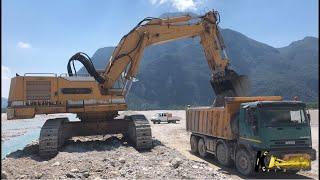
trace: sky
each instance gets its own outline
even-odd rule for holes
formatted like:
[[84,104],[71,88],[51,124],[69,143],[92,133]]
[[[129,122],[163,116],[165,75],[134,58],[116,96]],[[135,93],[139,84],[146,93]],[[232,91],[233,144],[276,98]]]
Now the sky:
[[32,72],[58,73],[58,75],[67,71],[66,66],[70,57],[77,52],[85,52],[91,57],[98,48],[109,46],[116,46],[122,36],[129,32],[139,21],[146,17],[157,17],[164,13],[169,12],[187,11],[202,14],[209,10],[215,9],[219,11],[221,18],[220,27],[235,30],[251,38],[274,47],[284,47],[294,41],[302,39],[307,36],[318,37],[318,0],[312,0],[56,0],[52,1],[34,0],[2,0],[2,22],[1,37],[2,49],[1,78],[2,82],[1,97],[8,97],[10,79],[17,73],[21,75]]

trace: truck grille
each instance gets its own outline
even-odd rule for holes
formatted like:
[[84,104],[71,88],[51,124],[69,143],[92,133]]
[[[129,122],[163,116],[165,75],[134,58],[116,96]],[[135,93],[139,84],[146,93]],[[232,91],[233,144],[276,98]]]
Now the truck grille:
[[310,140],[306,138],[302,139],[293,139],[277,140],[270,140],[271,143],[271,147],[293,147],[302,146],[306,146],[310,144]]

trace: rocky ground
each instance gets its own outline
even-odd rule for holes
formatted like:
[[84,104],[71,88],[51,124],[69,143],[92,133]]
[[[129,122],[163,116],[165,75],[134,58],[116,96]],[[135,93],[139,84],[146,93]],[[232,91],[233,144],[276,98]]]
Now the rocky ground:
[[[185,127],[185,111],[164,111],[171,112],[182,119],[178,124],[151,124],[153,137],[154,148],[149,151],[139,152],[129,145],[123,140],[121,135],[105,136],[77,137],[67,141],[65,147],[61,149],[57,156],[49,160],[40,159],[38,155],[38,143],[34,142],[23,149],[13,152],[4,160],[2,160],[2,178],[6,177],[10,179],[57,179],[74,178],[81,179],[85,178],[94,179],[105,179],[109,178],[122,179],[222,179],[236,179],[249,178],[241,176],[233,167],[226,168],[220,165],[216,162],[213,156],[203,159],[190,153],[189,141],[190,133],[186,132]],[[306,179],[311,178],[318,179],[318,161],[312,162],[312,171],[302,172],[296,175],[290,175],[279,173],[261,174],[253,178],[263,178],[271,179],[275,178],[296,179]],[[313,144],[318,151],[318,120],[317,113],[312,112],[313,119],[317,118],[312,124]],[[155,113],[161,111],[141,111],[137,113],[145,114],[148,119]]]
[[88,138],[80,138],[68,141],[66,146],[57,156],[49,160],[41,160],[37,154],[38,145],[37,142],[30,145],[23,150],[10,154],[8,158],[2,162],[3,173],[7,178],[18,179],[26,179],[79,178],[88,178],[92,179],[109,178],[126,178],[149,179],[162,178],[166,179],[177,178],[185,178],[216,179],[227,178],[225,175],[209,167],[207,163],[188,159],[177,151],[165,146],[160,142],[154,139],[154,147],[151,151],[139,152],[122,140],[122,138],[114,136],[110,137],[97,136]]

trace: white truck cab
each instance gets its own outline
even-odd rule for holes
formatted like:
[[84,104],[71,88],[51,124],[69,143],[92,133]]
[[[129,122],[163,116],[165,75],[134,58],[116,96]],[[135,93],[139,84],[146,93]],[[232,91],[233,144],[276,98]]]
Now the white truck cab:
[[162,122],[173,123],[177,123],[175,122],[180,121],[177,117],[173,117],[171,113],[157,113],[151,117],[151,121],[155,124],[157,123],[160,124]]

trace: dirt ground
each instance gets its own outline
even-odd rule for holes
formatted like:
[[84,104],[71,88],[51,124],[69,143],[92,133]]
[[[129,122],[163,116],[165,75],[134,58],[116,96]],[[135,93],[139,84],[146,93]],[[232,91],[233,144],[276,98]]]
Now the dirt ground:
[[[143,152],[139,152],[123,141],[121,135],[109,136],[99,136],[76,138],[67,141],[66,146],[61,150],[57,156],[49,160],[44,160],[40,159],[37,152],[38,146],[37,141],[21,150],[16,151],[12,153],[4,160],[2,160],[2,174],[10,179],[27,179],[76,178],[81,179],[85,178],[94,179],[106,178],[129,179],[135,178],[140,179],[231,179],[239,179],[248,178],[241,175],[232,167],[227,168],[218,164],[213,156],[203,159],[190,153],[190,147],[189,143],[190,133],[185,130],[185,111],[138,111],[138,113],[144,114],[149,120],[156,112],[171,112],[175,116],[180,117],[180,122],[176,124],[153,124],[151,123],[154,147],[151,151]],[[253,178],[264,179],[318,179],[319,161],[312,161],[312,171],[299,172],[297,175],[291,175],[280,173],[276,173],[262,174]],[[319,127],[318,110],[314,110],[309,112],[311,113],[312,136],[313,146],[318,152],[318,129]],[[5,119],[2,124],[6,122]]]

